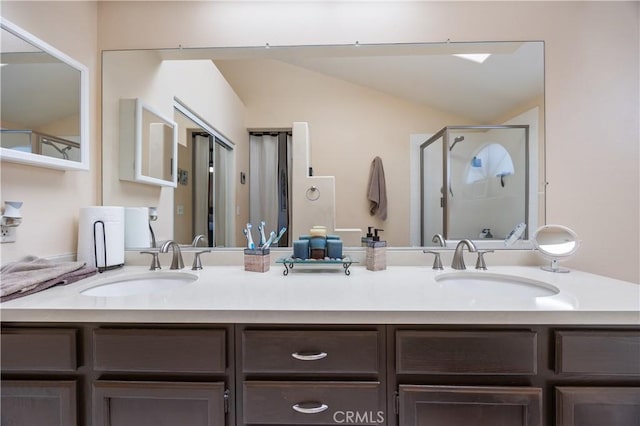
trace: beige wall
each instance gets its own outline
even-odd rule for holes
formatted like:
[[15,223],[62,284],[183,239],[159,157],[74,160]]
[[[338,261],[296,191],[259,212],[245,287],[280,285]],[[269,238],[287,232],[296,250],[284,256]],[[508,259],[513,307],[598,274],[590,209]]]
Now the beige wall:
[[[348,43],[446,41],[545,40],[546,123],[547,222],[564,224],[575,229],[583,241],[581,249],[567,265],[587,271],[638,282],[640,250],[639,105],[639,38],[640,2],[483,2],[465,2],[311,3],[225,2],[105,2],[98,5],[99,49],[256,45]],[[19,232],[19,238],[29,234],[28,245],[16,245],[14,249],[43,254],[65,252],[72,246],[69,234],[75,232],[66,216],[77,213],[76,206],[53,211],[59,234],[55,244],[44,233],[54,227],[45,224],[52,202],[72,199],[76,205],[92,203],[99,183],[94,167],[89,176],[94,180],[90,182],[69,171],[61,178],[53,172],[37,171],[42,180],[33,183],[32,168],[3,164],[2,200],[35,190],[38,195],[21,197],[34,205]],[[90,67],[95,88],[95,58],[92,54],[95,17],[91,4],[75,3],[71,6],[59,3],[9,5],[3,1],[3,15],[35,32],[39,24],[56,15],[69,25],[42,26],[41,36],[68,53]],[[82,31],[66,31],[79,25]],[[52,193],[51,187],[65,189]],[[94,139],[96,120],[91,128]],[[47,181],[44,191],[38,187]]]
[[88,67],[90,90],[89,102],[90,106],[89,121],[90,172],[55,170],[2,162],[1,167],[1,188],[0,201],[21,200],[25,202],[21,210],[24,218],[22,224],[17,230],[17,243],[0,244],[1,263],[18,259],[26,255],[51,256],[75,253],[77,244],[77,223],[80,207],[99,204],[100,172],[101,166],[99,137],[100,121],[97,105],[100,73],[98,66],[97,35],[97,5],[92,2],[24,2],[2,1],[0,12],[2,16]]

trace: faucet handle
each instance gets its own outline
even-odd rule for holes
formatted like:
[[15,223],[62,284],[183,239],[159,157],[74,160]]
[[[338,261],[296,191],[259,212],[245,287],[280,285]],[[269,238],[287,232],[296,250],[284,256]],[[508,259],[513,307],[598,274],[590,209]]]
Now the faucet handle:
[[479,250],[478,249],[477,254],[478,255],[475,268],[479,270],[487,270],[487,267],[483,255],[486,253],[492,253],[495,251],[493,250]]
[[152,261],[149,270],[157,270],[161,269],[161,266],[159,261],[158,252],[146,251],[142,251],[139,253],[144,254],[148,254],[152,255]]
[[202,270],[203,268],[202,263],[200,257],[201,254],[211,252],[211,250],[202,250],[204,251],[195,252],[194,254],[194,258],[192,266],[192,270]]
[[428,250],[423,250],[424,253],[434,254],[435,255],[434,262],[432,268],[432,269],[437,270],[442,270],[444,269],[441,261],[441,253],[436,251]]

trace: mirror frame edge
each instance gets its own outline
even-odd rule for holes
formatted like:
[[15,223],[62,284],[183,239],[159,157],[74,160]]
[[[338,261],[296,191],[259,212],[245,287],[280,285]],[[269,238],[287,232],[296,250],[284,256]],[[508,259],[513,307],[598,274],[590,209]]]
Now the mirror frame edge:
[[90,167],[89,138],[89,72],[88,67],[67,55],[19,26],[0,16],[0,28],[8,31],[35,46],[80,72],[80,161],[65,160],[32,153],[26,153],[0,147],[0,160],[16,163],[67,171],[89,171]]

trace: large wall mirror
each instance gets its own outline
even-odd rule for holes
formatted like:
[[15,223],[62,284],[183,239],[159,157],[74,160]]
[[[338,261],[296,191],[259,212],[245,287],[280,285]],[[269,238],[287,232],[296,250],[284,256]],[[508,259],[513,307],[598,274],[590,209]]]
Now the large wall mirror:
[[88,71],[86,67],[19,27],[2,18],[0,22],[0,61],[1,65],[0,78],[1,105],[0,116],[0,156],[1,160],[64,170],[88,170],[89,164],[88,133]]
[[[217,108],[209,114],[197,106],[196,111],[217,129],[230,136],[236,144],[236,169],[232,179],[240,185],[240,176],[252,172],[238,164],[248,164],[249,131],[256,129],[290,129],[293,122],[301,121],[309,123],[311,146],[311,163],[315,175],[336,176],[336,224],[341,227],[366,229],[369,224],[383,229],[391,247],[433,245],[430,240],[423,241],[420,229],[420,145],[446,126],[528,126],[529,155],[527,166],[519,165],[518,173],[529,172],[535,208],[528,208],[526,217],[536,225],[544,224],[544,44],[540,42],[491,42],[487,43],[424,43],[416,44],[262,47],[171,49],[103,52],[103,101],[110,96],[139,96],[141,90],[149,100],[160,95],[149,90],[161,67],[180,67],[185,78],[173,81],[172,96],[197,84],[185,71],[188,66],[205,63],[212,71],[210,80],[220,79],[225,85],[208,99]],[[365,192],[371,160],[377,155],[384,161],[390,207],[387,220],[377,224],[369,214]],[[481,146],[471,144],[474,135],[470,132],[451,154],[459,155],[469,149],[472,155],[465,164],[488,164],[493,154],[485,154]],[[248,200],[237,199],[229,211],[243,227],[248,217],[240,216]],[[525,185],[513,185],[513,176],[505,174],[494,182],[509,189],[526,191]],[[120,200],[110,187],[112,181],[103,182],[105,205]],[[103,157],[105,173],[117,167],[117,160],[107,152]],[[114,125],[108,105],[103,105],[103,130]],[[480,230],[456,233],[452,238],[478,238]],[[111,142],[109,135],[103,135],[103,149],[109,151]],[[432,197],[440,202],[442,188],[438,185]],[[442,166],[433,165],[432,172],[442,174]],[[139,80],[139,88],[135,92],[129,84]],[[189,105],[195,105],[198,100],[188,99]],[[235,238],[239,246],[243,238]]]

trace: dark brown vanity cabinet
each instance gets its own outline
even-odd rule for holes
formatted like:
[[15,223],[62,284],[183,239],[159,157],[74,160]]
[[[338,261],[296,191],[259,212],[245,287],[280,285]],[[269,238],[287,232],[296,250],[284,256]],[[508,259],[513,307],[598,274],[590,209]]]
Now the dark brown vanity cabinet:
[[556,387],[556,426],[640,426],[640,387],[612,387]]
[[225,425],[225,382],[146,381],[107,381],[101,380],[94,383],[93,396],[93,425],[100,426],[174,426],[179,425],[202,426],[212,426]]
[[238,424],[251,425],[275,424],[282,425],[333,425],[342,423],[363,425],[386,424],[386,391],[385,332],[383,327],[352,327],[346,328],[324,327],[262,327],[240,326],[237,332],[237,360],[238,394]]
[[229,330],[221,328],[105,328],[92,329],[93,371],[99,375],[92,385],[92,424],[96,426],[173,426],[178,425],[201,426],[226,426],[231,403],[229,386],[232,381],[232,355],[227,353]]
[[555,330],[555,373],[567,377],[572,375],[601,376],[613,377],[617,376],[628,377],[635,376],[640,378],[640,331],[602,330]]
[[461,425],[488,426],[521,426],[542,425],[542,388],[486,386],[455,386],[399,385],[399,424],[404,426],[423,425]]
[[407,329],[400,328],[393,331],[394,340],[393,353],[395,360],[395,377],[397,388],[396,410],[398,415],[397,424],[402,426],[425,425],[466,426],[472,424],[476,426],[543,426],[543,389],[532,385],[528,377],[537,375],[538,359],[537,332],[529,330],[491,330],[475,329],[471,330]]
[[402,426],[425,425],[454,426],[640,426],[640,330],[636,327],[556,327],[545,325],[390,325],[94,324],[3,324],[1,336],[2,405],[0,426],[134,426],[331,425],[337,424]]
[[640,341],[640,331],[602,330],[557,330],[555,334],[555,373],[569,384],[555,387],[556,417],[556,426],[640,426]]
[[396,373],[411,375],[441,375],[500,376],[535,375],[537,371],[537,332],[526,330],[509,331],[479,330],[470,331],[462,330],[401,330],[395,331],[395,343]]
[[1,403],[0,426],[74,426],[78,424],[78,375],[77,348],[78,330],[70,328],[11,328],[2,328],[0,347],[0,358],[3,378],[0,387]]
[[5,426],[77,426],[77,383],[73,380],[2,380],[0,425]]

